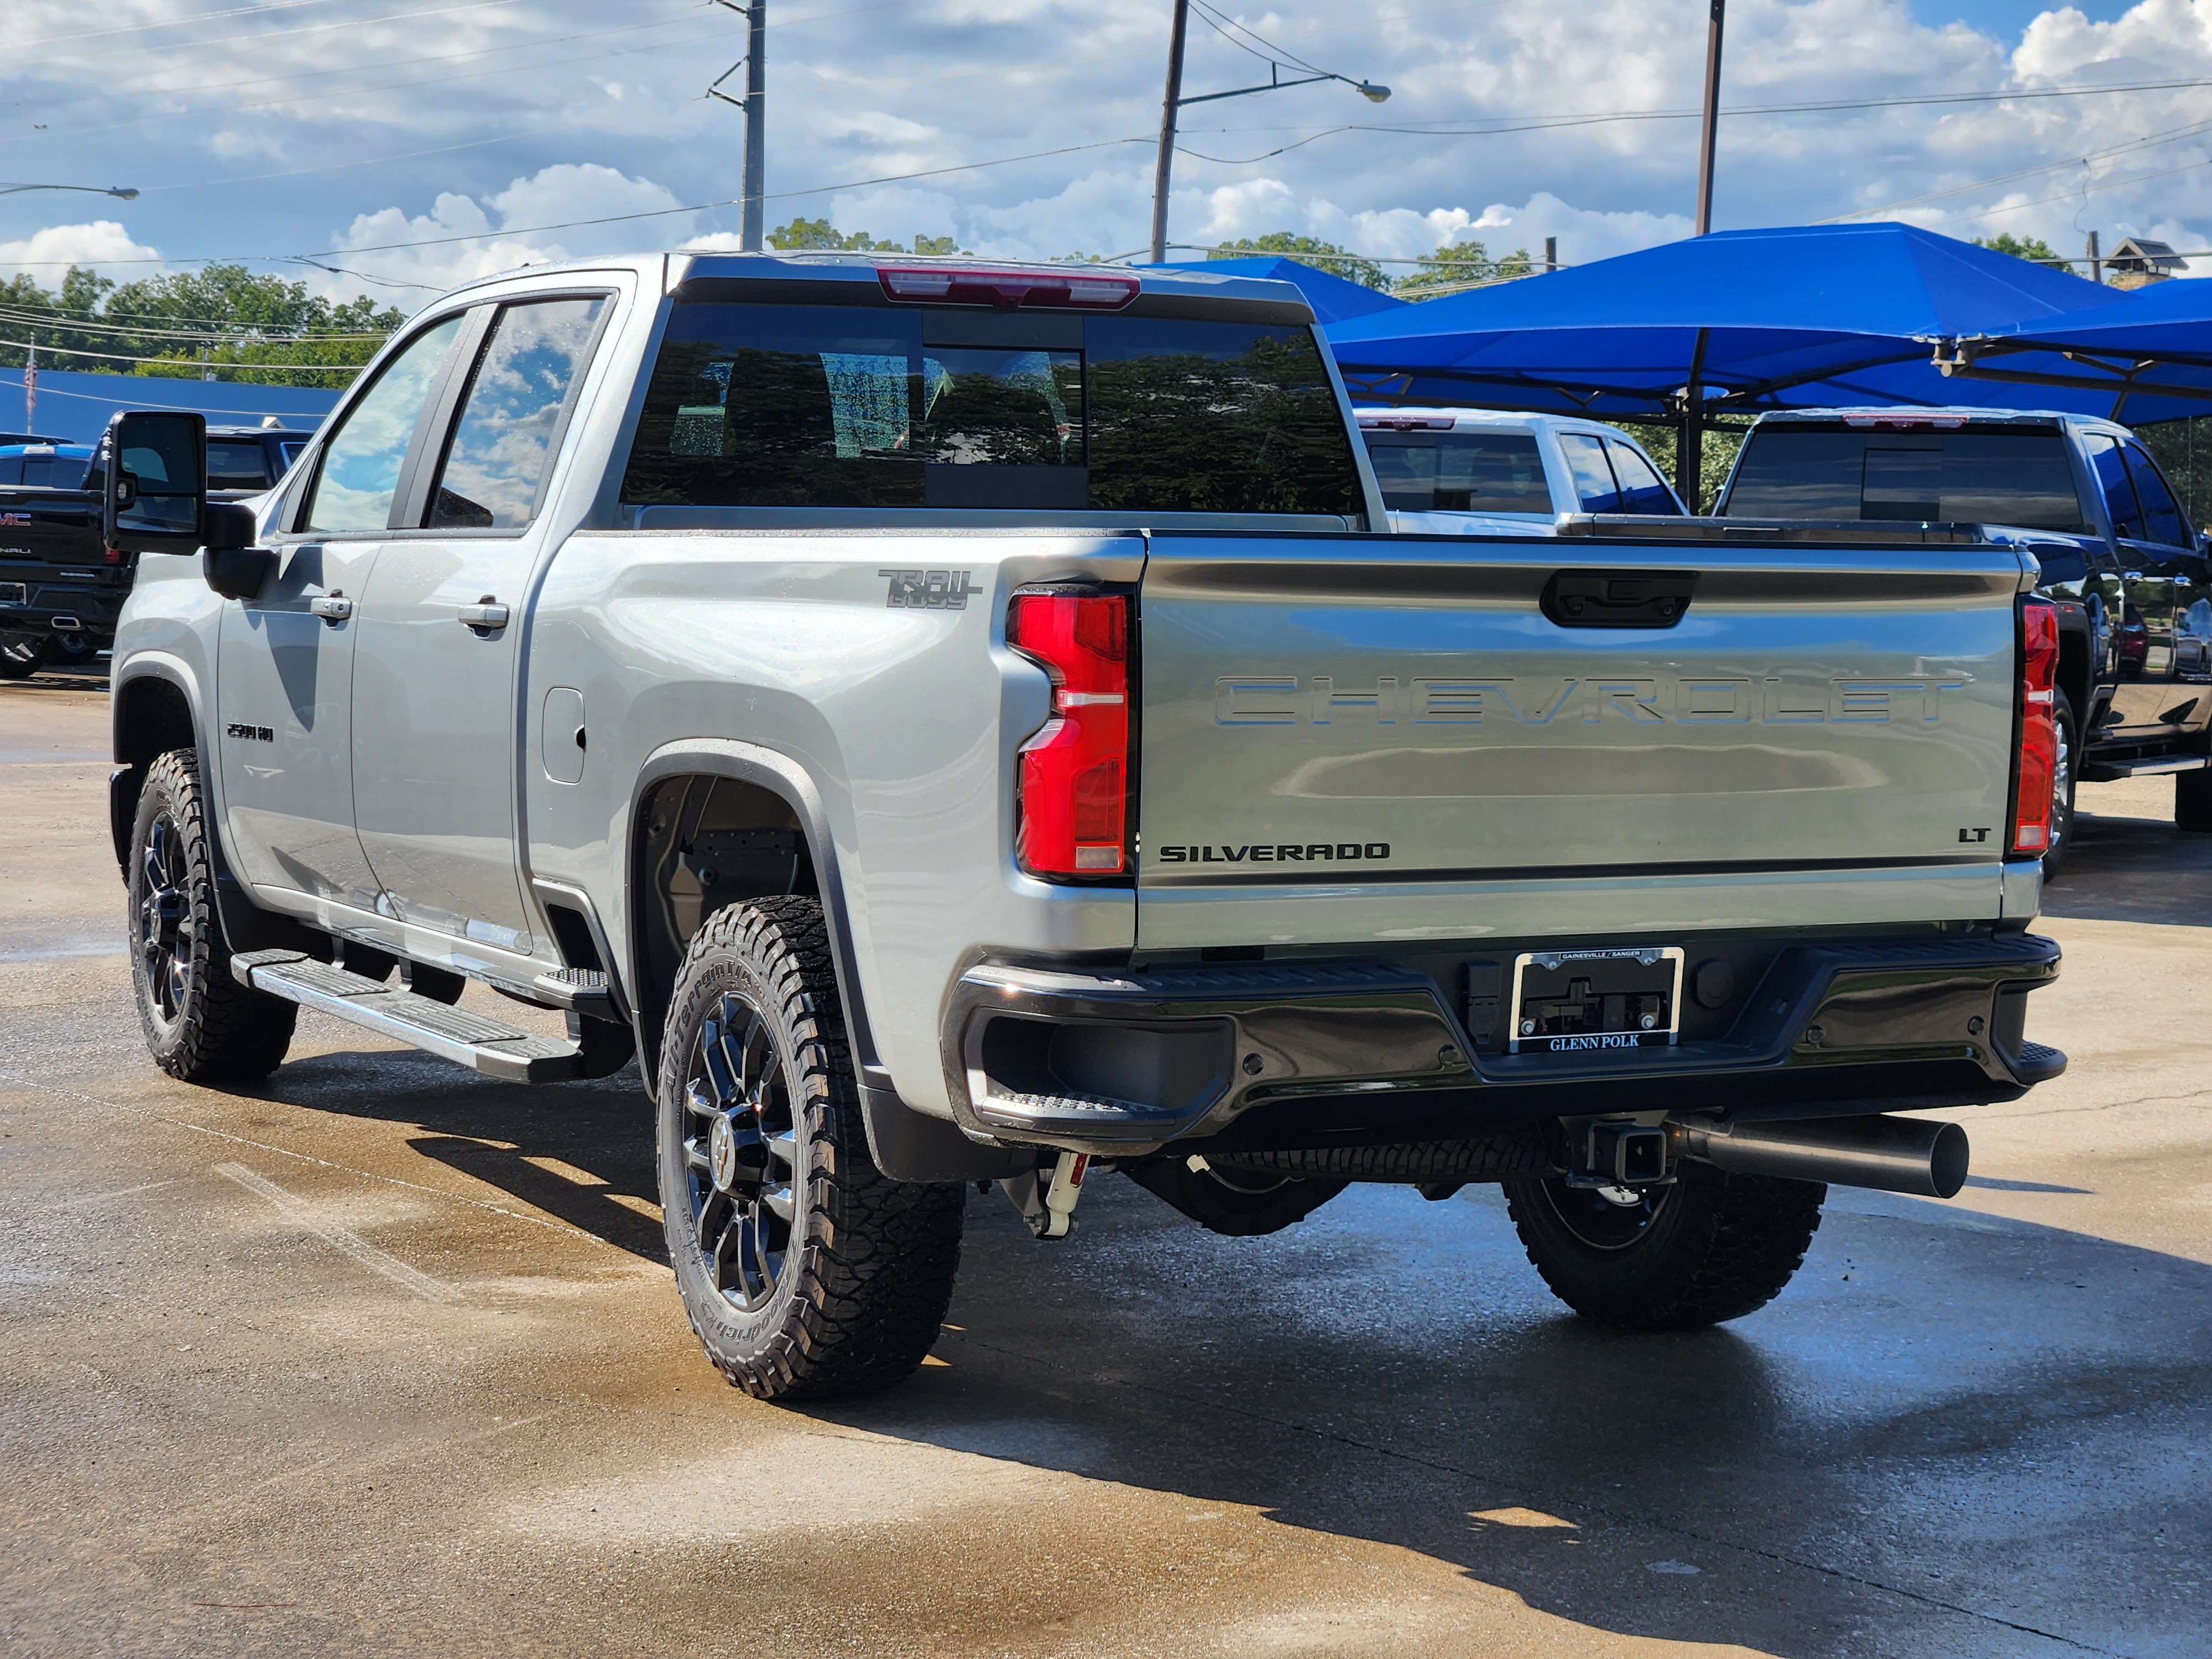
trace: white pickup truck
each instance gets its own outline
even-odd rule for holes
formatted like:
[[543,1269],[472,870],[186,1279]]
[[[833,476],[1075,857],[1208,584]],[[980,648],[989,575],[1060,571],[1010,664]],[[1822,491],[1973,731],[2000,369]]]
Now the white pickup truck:
[[1682,516],[1686,508],[1639,444],[1619,427],[1572,417],[1465,408],[1361,408],[1355,414],[1393,527],[1404,532],[1449,534],[1551,535],[1560,514]]
[[[1041,1239],[1066,1237],[1086,1178],[1116,1170],[1218,1232],[1289,1225],[1355,1181],[1504,1183],[1532,1260],[1571,1306],[1627,1328],[1684,1329],[1750,1312],[1800,1265],[1829,1180],[1950,1196],[1966,1171],[1959,1125],[1886,1111],[2013,1100],[2064,1063],[2025,1036],[2027,994],[2056,976],[2058,951],[2032,932],[2051,793],[2051,621],[2019,550],[1914,526],[1723,538],[1701,520],[1587,518],[1553,539],[1393,534],[1338,375],[1295,289],[1236,276],[854,257],[665,254],[492,277],[436,301],[391,340],[276,489],[248,505],[211,501],[198,417],[148,410],[118,416],[102,514],[108,543],[142,556],[114,655],[112,833],[128,888],[137,1006],[156,1063],[187,1081],[264,1076],[283,1061],[303,1006],[523,1085],[614,1074],[631,1059],[656,1109],[660,1190],[675,1278],[708,1355],[734,1382],[766,1397],[872,1389],[918,1365],[947,1307],[971,1183],[997,1180]],[[565,1040],[486,1000],[453,1006],[470,982],[568,1018]]]

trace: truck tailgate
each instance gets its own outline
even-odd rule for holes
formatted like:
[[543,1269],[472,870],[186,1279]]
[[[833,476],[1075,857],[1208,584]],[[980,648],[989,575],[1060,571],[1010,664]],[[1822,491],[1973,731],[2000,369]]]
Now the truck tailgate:
[[[1140,592],[1139,944],[1146,949],[1600,931],[1630,885],[1643,923],[1686,927],[1996,918],[2014,739],[2015,599],[2027,578],[2019,554],[1991,546],[1684,545],[1451,538],[1161,536],[1153,538]],[[1639,626],[1593,626],[1542,597],[1561,572],[1579,578],[1585,617],[1640,616]],[[1687,592],[1669,626],[1635,607],[1638,593]]]

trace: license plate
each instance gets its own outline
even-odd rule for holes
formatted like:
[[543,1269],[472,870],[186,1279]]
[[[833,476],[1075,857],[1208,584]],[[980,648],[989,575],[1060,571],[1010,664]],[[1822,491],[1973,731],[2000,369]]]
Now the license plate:
[[1673,1045],[1678,1041],[1684,952],[1678,947],[1637,947],[1522,953],[1515,958],[1508,1052],[1556,1054],[1599,1052]]

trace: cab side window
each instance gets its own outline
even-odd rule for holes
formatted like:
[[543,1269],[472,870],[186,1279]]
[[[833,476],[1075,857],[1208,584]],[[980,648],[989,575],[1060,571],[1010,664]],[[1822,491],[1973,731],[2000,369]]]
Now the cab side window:
[[299,530],[311,533],[377,533],[388,528],[401,471],[427,402],[440,382],[448,354],[461,329],[463,319],[456,314],[416,336],[392,359],[325,443],[313,490],[298,520]]
[[1624,508],[1621,493],[1606,459],[1603,447],[1597,438],[1585,434],[1561,433],[1558,440],[1572,473],[1582,510],[1592,514],[1617,514],[1632,509]]
[[2141,507],[2144,538],[2169,546],[2187,546],[2191,539],[2182,510],[2149,457],[2135,444],[2124,445],[2130,477]]
[[2124,540],[2145,538],[2142,511],[2118,445],[2108,435],[2091,434],[2084,441],[2091,468],[2102,491],[2115,536]]
[[509,528],[526,525],[534,514],[551,459],[550,445],[581,375],[599,321],[607,302],[604,297],[575,297],[509,305],[501,311],[483,351],[447,452],[429,511],[428,524],[433,528]]
[[1605,446],[1620,487],[1626,513],[1650,515],[1679,515],[1682,510],[1673,494],[1638,449],[1619,441],[1607,439]]

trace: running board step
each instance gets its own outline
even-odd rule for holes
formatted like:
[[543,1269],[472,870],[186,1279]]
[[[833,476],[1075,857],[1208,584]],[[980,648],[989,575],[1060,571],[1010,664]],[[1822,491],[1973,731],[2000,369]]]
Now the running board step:
[[377,1031],[501,1080],[533,1084],[568,1080],[585,1076],[580,1047],[559,1039],[530,1035],[498,1021],[388,985],[289,951],[272,950],[235,954],[231,960],[234,975],[252,988]]
[[2100,782],[2206,769],[2209,757],[2193,755],[2148,760],[2092,763],[2083,763],[2079,775],[2082,781]]

